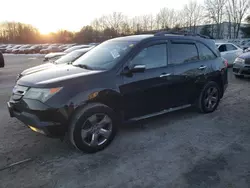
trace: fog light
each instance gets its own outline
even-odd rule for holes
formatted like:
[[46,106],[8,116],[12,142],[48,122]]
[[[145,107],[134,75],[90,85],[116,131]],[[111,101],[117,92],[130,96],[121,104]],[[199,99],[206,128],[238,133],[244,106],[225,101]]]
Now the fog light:
[[28,125],[30,129],[34,131],[35,132],[42,133],[40,134],[45,134],[45,132],[44,131],[37,128],[33,127],[29,125]]

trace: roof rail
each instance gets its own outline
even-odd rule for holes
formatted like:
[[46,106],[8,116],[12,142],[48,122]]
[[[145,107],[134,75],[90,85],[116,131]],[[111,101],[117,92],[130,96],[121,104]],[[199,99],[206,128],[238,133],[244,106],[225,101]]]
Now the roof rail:
[[162,32],[158,32],[153,35],[156,36],[164,36],[169,34],[170,35],[176,35],[191,36],[197,36],[208,39],[211,39],[209,36],[198,34],[190,32],[183,31],[179,32],[169,31],[160,31]]

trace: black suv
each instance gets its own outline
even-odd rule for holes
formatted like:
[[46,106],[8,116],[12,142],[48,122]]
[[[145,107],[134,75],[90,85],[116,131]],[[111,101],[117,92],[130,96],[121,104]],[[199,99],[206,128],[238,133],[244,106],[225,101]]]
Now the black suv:
[[207,113],[212,112],[216,109],[228,83],[227,74],[227,63],[221,56],[212,40],[198,36],[193,36],[173,34],[168,34],[164,32],[153,35],[140,35],[117,38],[109,40],[101,44],[77,60],[73,64],[53,68],[41,71],[22,77],[14,88],[8,107],[11,117],[15,117],[37,132],[50,136],[60,136],[68,135],[73,145],[80,150],[91,153],[101,150],[108,146],[116,134],[118,126],[121,122],[142,119],[196,105],[201,112]]

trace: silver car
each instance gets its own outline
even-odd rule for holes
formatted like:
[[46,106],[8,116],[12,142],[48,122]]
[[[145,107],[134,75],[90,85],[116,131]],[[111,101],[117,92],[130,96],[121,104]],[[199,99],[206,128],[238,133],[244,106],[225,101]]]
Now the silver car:
[[234,44],[230,43],[216,43],[216,45],[221,54],[221,56],[227,60],[229,65],[233,65],[233,63],[237,57],[243,53],[243,49],[242,49]]

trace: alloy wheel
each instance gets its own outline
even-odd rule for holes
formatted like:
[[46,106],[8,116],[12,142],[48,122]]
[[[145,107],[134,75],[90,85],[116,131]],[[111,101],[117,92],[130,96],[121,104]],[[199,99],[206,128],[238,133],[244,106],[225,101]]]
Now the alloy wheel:
[[81,135],[83,142],[84,142],[88,145],[93,147],[102,145],[103,144],[107,141],[110,136],[112,132],[112,121],[110,117],[107,114],[99,113],[98,114],[94,114],[88,118],[87,119],[84,123],[81,130]]
[[217,88],[215,87],[209,87],[206,92],[205,95],[204,103],[206,108],[209,110],[213,110],[213,109],[216,105],[218,103],[219,97],[219,92]]

